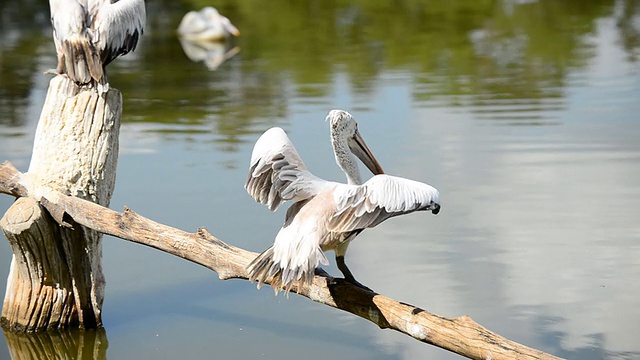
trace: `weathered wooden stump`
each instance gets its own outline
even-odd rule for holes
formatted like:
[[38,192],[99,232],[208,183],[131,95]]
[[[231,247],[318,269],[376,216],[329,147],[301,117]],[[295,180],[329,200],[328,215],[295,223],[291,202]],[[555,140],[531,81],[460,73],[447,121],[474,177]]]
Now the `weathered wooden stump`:
[[[101,308],[103,303],[105,282],[101,264],[101,233],[68,220],[70,227],[60,227],[34,199],[20,199],[7,211],[0,224],[14,251],[1,318],[3,327],[16,331],[34,332],[71,326],[86,328],[101,326]],[[122,99],[118,90],[111,89],[100,97],[94,89],[82,89],[64,76],[57,76],[51,81],[36,133],[30,167],[24,179],[36,189],[31,196],[39,201],[52,189],[108,207],[115,184]]]

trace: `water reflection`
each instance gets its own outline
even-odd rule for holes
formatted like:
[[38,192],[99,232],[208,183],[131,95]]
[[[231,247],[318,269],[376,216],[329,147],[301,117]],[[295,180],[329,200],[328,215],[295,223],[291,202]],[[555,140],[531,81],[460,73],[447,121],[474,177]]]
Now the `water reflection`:
[[98,360],[107,359],[107,351],[108,343],[105,330],[101,329],[80,330],[76,329],[72,330],[52,331],[40,334],[17,334],[5,331],[4,335],[9,351],[10,359],[32,360],[49,359],[81,359],[85,360],[93,359]]
[[[584,68],[593,54],[593,37],[597,18],[614,13],[621,43],[631,59],[638,54],[638,25],[633,20],[638,12],[638,4],[632,1],[598,0],[585,4],[581,1],[554,2],[549,0],[532,2],[500,1],[457,2],[451,4],[416,1],[397,3],[370,4],[358,2],[341,6],[332,3],[292,4],[284,2],[265,7],[258,2],[222,2],[218,8],[247,30],[240,40],[240,46],[246,48],[239,62],[225,65],[225,71],[213,73],[195,67],[184,59],[174,32],[186,7],[171,2],[155,2],[148,4],[149,22],[144,41],[135,53],[114,65],[110,79],[132,101],[139,100],[130,106],[126,121],[164,123],[208,124],[228,142],[236,141],[238,134],[257,131],[250,124],[260,119],[282,117],[287,115],[287,98],[291,96],[324,97],[331,93],[336,72],[346,72],[355,94],[369,96],[379,85],[382,73],[399,69],[415,71],[413,98],[424,105],[436,100],[444,106],[473,107],[481,119],[540,125],[557,124],[553,113],[563,109],[563,91],[569,81],[568,69]],[[12,125],[26,123],[16,112],[26,102],[39,53],[50,52],[50,34],[41,30],[47,17],[46,7],[34,7],[39,11],[7,11],[3,45],[2,79],[2,121]],[[235,126],[218,125],[218,121],[228,115],[237,119]],[[175,89],[188,89],[188,97]],[[34,27],[29,24],[33,18],[39,19]],[[29,31],[14,32],[25,25]]]
[[[360,235],[349,254],[354,274],[369,286],[391,296],[447,316],[467,314],[489,328],[528,345],[570,358],[630,358],[640,356],[635,335],[640,318],[637,305],[640,249],[636,205],[640,198],[639,102],[640,5],[636,0],[562,1],[514,1],[299,2],[221,1],[215,5],[243,31],[236,44],[243,50],[213,71],[188,59],[174,33],[184,12],[207,5],[194,0],[187,3],[163,1],[148,2],[149,28],[136,52],[111,65],[110,80],[123,94],[125,101],[115,209],[127,204],[151,218],[187,230],[204,225],[225,240],[258,252],[272,242],[283,214],[270,214],[252,202],[241,187],[253,140],[270,125],[285,126],[313,173],[339,181],[343,178],[333,162],[324,117],[330,108],[346,108],[355,115],[376,156],[390,173],[431,183],[442,192],[443,210],[438,217],[404,216]],[[451,358],[455,356],[293,297],[287,301],[239,282],[211,282],[212,275],[143,248],[105,240],[105,270],[108,280],[105,316],[112,354],[152,358],[163,352],[192,359],[241,348],[245,357],[287,358],[304,350],[309,359],[326,357],[326,348],[338,349],[351,358]],[[25,169],[47,82],[41,72],[56,64],[46,8],[34,2],[0,2],[0,154]],[[8,246],[0,244],[0,286],[8,270]],[[167,302],[157,300],[190,280],[199,285],[179,288],[180,296]],[[202,316],[179,307],[183,304],[216,315]],[[290,319],[311,318],[309,327]]]
[[227,60],[238,54],[240,50],[239,47],[231,47],[229,43],[223,42],[201,41],[192,41],[183,39],[179,39],[180,43],[185,54],[191,61],[198,62],[203,62],[210,71],[216,70]]

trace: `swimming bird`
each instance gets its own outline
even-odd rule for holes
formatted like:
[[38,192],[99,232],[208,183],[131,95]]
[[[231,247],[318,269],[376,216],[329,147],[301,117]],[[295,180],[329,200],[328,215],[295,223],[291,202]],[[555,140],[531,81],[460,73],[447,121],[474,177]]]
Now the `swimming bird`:
[[140,37],[143,33],[146,21],[146,14],[144,0],[49,0],[54,41],[58,59],[58,63],[55,73],[64,74],[79,85],[96,84],[100,93],[108,92],[108,82],[106,76],[106,66],[119,56],[124,55],[135,49]]
[[182,19],[177,31],[180,38],[190,41],[224,41],[232,35],[239,36],[240,32],[231,22],[228,18],[222,15],[213,7],[207,6],[198,12],[192,11],[188,12]]
[[[347,177],[347,184],[324,180],[309,172],[306,166],[284,131],[277,127],[267,130],[257,141],[253,149],[248,177],[244,187],[254,199],[274,212],[285,200],[293,203],[286,212],[284,224],[278,233],[273,244],[248,265],[249,281],[258,281],[258,289],[269,278],[276,294],[283,288],[287,294],[292,288],[310,284],[316,269],[320,264],[329,264],[323,251],[334,250],[337,265],[347,281],[361,287],[366,288],[355,279],[344,260],[348,245],[364,229],[374,227],[390,217],[417,211],[431,211],[434,215],[440,211],[439,194],[435,188],[427,184],[386,174],[360,135],[357,123],[351,114],[342,110],[331,110],[327,117],[330,127],[332,145],[336,162]],[[362,184],[356,157],[375,175]]]

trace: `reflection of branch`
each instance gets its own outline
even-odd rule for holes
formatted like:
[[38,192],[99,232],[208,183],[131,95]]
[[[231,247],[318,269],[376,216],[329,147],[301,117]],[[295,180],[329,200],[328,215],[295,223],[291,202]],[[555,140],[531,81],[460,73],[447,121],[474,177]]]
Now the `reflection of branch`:
[[[558,359],[553,356],[527,347],[504,338],[484,328],[466,316],[450,319],[433,314],[421,309],[360,288],[322,273],[316,276],[309,287],[293,288],[294,292],[320,303],[352,313],[370,321],[382,328],[393,329],[425,342],[473,359]],[[73,221],[100,232],[152,247],[183,258],[206,267],[216,272],[221,279],[238,278],[247,279],[246,267],[256,254],[227,244],[216,238],[203,228],[196,233],[188,233],[150,220],[126,208],[122,214],[87,201],[50,190],[46,199],[40,199],[40,203],[59,219],[70,217]],[[0,164],[0,192],[19,197],[28,196],[35,191],[30,184],[21,181],[22,174],[9,163]]]
[[5,339],[8,347],[11,359],[33,360],[48,359],[91,359],[102,360],[107,358],[106,355],[108,344],[105,328],[98,329],[82,329],[50,331],[38,334],[15,333],[8,331],[4,332]]

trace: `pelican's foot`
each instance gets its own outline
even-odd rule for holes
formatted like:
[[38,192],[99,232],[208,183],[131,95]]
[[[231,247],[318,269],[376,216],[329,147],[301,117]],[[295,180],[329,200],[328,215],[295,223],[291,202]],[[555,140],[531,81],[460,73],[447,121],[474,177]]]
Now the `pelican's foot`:
[[374,291],[357,281],[347,266],[344,259],[344,256],[336,256],[336,260],[338,268],[342,272],[344,276],[344,280],[356,286],[371,292],[373,292]]
[[359,282],[353,278],[349,279],[345,278],[344,280],[352,284],[365,290],[370,292],[374,292],[373,290]]
[[330,286],[335,286],[341,283],[343,284],[348,283],[364,290],[370,292],[375,293],[375,291],[359,282],[354,279],[341,278],[337,278],[329,277],[327,281],[327,285]]
[[315,269],[314,272],[315,275],[321,276],[329,278],[333,278],[330,274],[323,270],[323,269],[319,267]]

